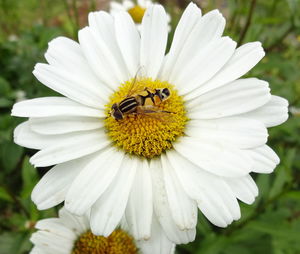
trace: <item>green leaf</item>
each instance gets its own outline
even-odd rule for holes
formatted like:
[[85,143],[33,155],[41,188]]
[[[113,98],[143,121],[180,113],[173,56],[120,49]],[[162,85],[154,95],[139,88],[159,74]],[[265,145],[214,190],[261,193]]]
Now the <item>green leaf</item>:
[[3,254],[23,254],[25,250],[26,251],[29,251],[32,245],[29,240],[30,236],[31,235],[27,232],[8,232],[10,233],[5,233],[0,235],[0,247],[1,245],[0,253]]
[[8,96],[10,92],[10,86],[7,80],[6,80],[2,77],[0,75],[0,97]]
[[22,175],[23,185],[21,193],[21,197],[24,199],[30,197],[30,193],[31,193],[33,188],[38,181],[38,176],[37,171],[29,162],[29,158],[30,157],[26,156],[23,161],[22,170]]
[[6,172],[10,172],[11,171],[16,167],[20,160],[23,153],[23,148],[13,143],[8,141],[5,141],[0,143],[0,164],[2,165]]
[[0,186],[0,199],[5,201],[12,202],[13,202],[13,200],[7,191],[4,187]]
[[277,195],[282,192],[283,189],[285,184],[288,181],[289,177],[287,176],[286,169],[285,171],[283,167],[278,167],[275,172],[276,174],[276,176],[272,186],[270,190],[269,198],[271,199]]
[[10,100],[6,98],[0,98],[0,108],[7,108],[12,106],[13,104],[14,103]]

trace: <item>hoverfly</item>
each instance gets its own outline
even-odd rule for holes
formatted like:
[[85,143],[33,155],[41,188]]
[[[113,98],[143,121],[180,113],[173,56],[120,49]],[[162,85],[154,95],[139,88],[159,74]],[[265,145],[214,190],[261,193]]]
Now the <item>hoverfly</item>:
[[110,115],[116,120],[122,120],[125,116],[130,115],[136,115],[141,114],[150,116],[155,118],[154,114],[168,114],[173,112],[160,110],[158,107],[159,104],[166,100],[170,98],[171,94],[170,90],[167,88],[160,88],[152,89],[146,87],[142,89],[136,89],[138,71],[132,83],[127,96],[123,100],[118,103],[114,103],[111,108]]

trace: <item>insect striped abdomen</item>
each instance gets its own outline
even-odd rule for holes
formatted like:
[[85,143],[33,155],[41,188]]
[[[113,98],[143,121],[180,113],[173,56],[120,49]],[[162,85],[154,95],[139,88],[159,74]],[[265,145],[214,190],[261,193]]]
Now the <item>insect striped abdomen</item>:
[[131,111],[137,107],[138,105],[138,104],[135,98],[134,97],[130,97],[125,99],[121,102],[120,101],[119,108],[122,113],[126,113]]

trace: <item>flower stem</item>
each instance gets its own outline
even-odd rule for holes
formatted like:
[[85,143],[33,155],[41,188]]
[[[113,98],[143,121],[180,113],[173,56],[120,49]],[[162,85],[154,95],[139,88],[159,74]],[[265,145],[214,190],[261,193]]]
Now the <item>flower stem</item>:
[[242,44],[248,30],[250,26],[252,19],[252,18],[256,4],[256,0],[252,0],[251,3],[250,9],[248,13],[247,19],[244,27],[242,31],[238,42],[238,46],[240,46]]

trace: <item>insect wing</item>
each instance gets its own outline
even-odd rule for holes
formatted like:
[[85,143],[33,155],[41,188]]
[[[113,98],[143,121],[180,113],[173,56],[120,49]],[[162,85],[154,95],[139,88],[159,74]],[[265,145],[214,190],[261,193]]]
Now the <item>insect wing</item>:
[[133,79],[131,83],[131,85],[126,96],[126,98],[132,96],[132,95],[137,93],[141,91],[143,91],[144,88],[138,87],[138,83],[140,83],[137,81],[143,77],[145,77],[145,73],[144,75],[145,70],[143,66],[140,66],[137,71],[134,78]]
[[148,108],[143,107],[139,107],[137,114],[140,114],[153,119],[166,123],[174,123],[175,121],[174,114],[173,112],[163,111],[154,106],[152,107],[146,107]]

